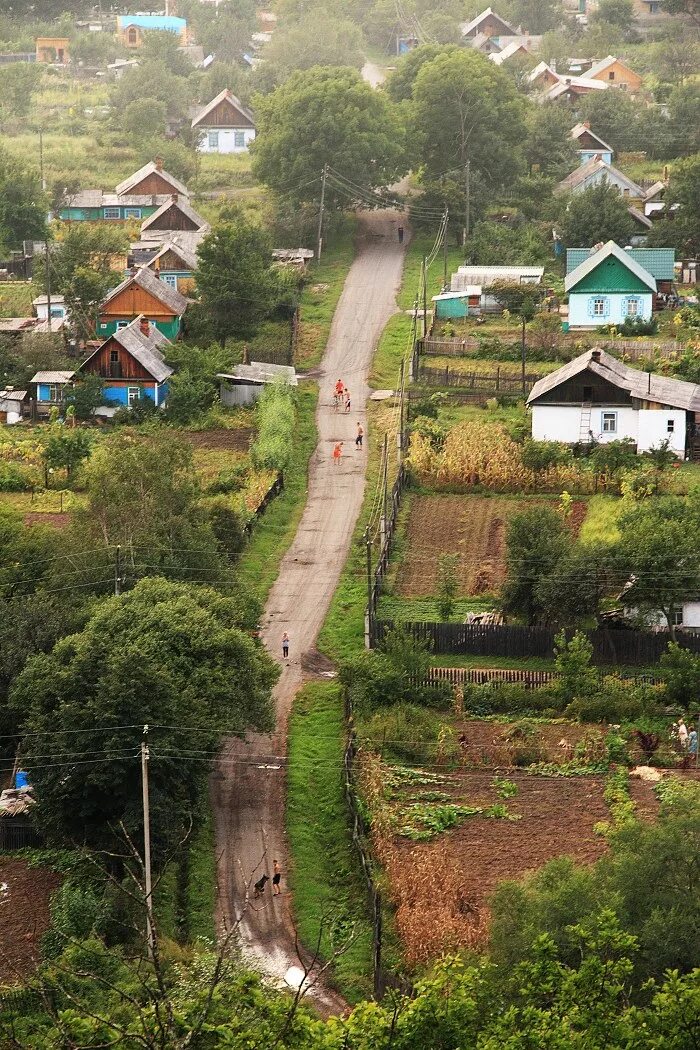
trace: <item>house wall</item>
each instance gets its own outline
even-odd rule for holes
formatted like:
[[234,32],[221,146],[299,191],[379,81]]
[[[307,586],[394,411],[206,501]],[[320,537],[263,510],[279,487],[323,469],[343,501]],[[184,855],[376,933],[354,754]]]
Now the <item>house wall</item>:
[[106,338],[114,334],[120,321],[131,322],[140,313],[144,313],[151,324],[154,324],[171,342],[176,339],[180,330],[181,318],[155,314],[146,310],[137,310],[130,314],[126,312],[114,315],[101,315],[98,334],[100,338]]
[[161,204],[149,205],[136,206],[124,205],[110,205],[106,206],[110,211],[118,207],[119,216],[105,218],[105,206],[91,208],[67,206],[59,209],[59,218],[64,221],[134,221],[146,219],[156,212]]
[[[676,409],[662,409],[640,409],[638,414],[639,418],[638,429],[638,451],[647,451],[652,448],[658,448],[665,440],[669,440],[669,446],[679,458],[685,458],[686,432],[686,414],[684,410]],[[672,421],[674,430],[669,430],[669,425]]]
[[593,159],[595,157],[599,157],[607,163],[612,165],[613,151],[606,151],[591,149],[583,149],[578,151],[582,165]]
[[[613,87],[620,87],[636,93],[640,88],[642,80],[639,75],[628,69],[617,61],[598,74],[591,78],[607,84]],[[613,77],[611,80],[611,73]]]
[[153,171],[129,189],[129,193],[134,195],[145,194],[170,194],[179,192],[178,188],[158,171]]
[[[62,318],[66,317],[66,309],[64,303],[52,303],[51,308],[51,313],[53,318],[57,317]],[[35,307],[37,318],[41,320],[48,320],[48,303],[44,304],[39,304]]]
[[[685,457],[685,411],[674,409],[640,410],[615,404],[592,407],[589,427],[596,441],[607,443],[617,440],[630,439],[635,441],[639,452],[647,451],[654,447],[658,448],[662,441],[669,437],[671,449],[681,458]],[[536,440],[546,440],[572,444],[585,439],[587,434],[582,433],[582,405],[548,405],[534,404],[532,408],[532,437]],[[617,427],[615,432],[603,432],[603,416],[604,412],[615,412]],[[667,429],[669,419],[674,421],[674,430],[670,434]]]
[[437,318],[465,318],[468,314],[468,296],[462,299],[456,298],[445,300],[438,300],[435,304]]
[[139,388],[141,398],[145,397],[155,402],[156,406],[163,403],[164,397],[159,386],[152,379],[147,382],[135,380],[131,381],[122,381],[106,380],[102,390],[105,398],[122,406],[129,406],[128,396],[129,389]]
[[[570,292],[569,297],[569,312],[568,319],[569,327],[595,328],[610,324],[622,324],[628,315],[628,303],[631,298],[637,300],[638,304],[637,316],[647,320],[652,317],[652,292],[616,293],[598,293],[587,291],[585,292]],[[594,298],[605,298],[607,311],[604,316],[593,316],[592,311]]]
[[[250,144],[255,138],[256,133],[255,129],[250,127],[226,128],[215,127],[210,130],[218,135],[218,145],[209,145],[209,129],[203,127],[201,136],[197,146],[198,152],[225,154],[246,152]],[[244,140],[243,145],[236,145],[236,132],[242,133]]]
[[240,383],[242,384],[228,384],[223,381],[220,385],[220,400],[224,406],[231,407],[250,404],[256,401],[260,396],[264,388],[264,384]]
[[628,186],[612,172],[606,169],[601,169],[594,172],[582,182],[572,188],[571,193],[580,193],[587,189],[604,181],[616,187],[622,195],[632,200],[640,199],[630,194]]
[[0,422],[10,425],[14,425],[20,422],[22,418],[22,402],[6,400],[8,401],[0,400]]

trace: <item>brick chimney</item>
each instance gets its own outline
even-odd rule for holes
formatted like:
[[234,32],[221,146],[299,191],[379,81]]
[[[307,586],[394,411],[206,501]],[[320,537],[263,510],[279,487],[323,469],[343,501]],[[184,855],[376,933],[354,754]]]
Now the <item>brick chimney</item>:
[[600,349],[593,349],[591,352],[591,360],[595,362],[600,362],[600,356],[601,352]]
[[149,321],[145,318],[141,316],[139,326],[142,334],[148,336],[150,335],[150,326]]
[[163,170],[164,160],[161,155],[156,156],[154,161],[157,171],[162,172]]
[[590,131],[591,127],[590,121],[587,120],[582,122],[583,127]]
[[171,194],[171,201],[174,203],[178,203],[179,199],[179,194],[176,192]]

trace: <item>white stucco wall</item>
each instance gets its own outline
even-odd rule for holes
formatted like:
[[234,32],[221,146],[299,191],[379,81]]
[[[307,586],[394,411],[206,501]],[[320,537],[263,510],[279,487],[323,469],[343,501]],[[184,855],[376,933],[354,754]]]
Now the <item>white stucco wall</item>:
[[[644,626],[651,628],[668,629],[668,624],[665,616],[660,612],[649,611],[640,617],[638,609],[633,607],[624,607],[624,615],[633,620],[640,618]],[[685,628],[700,629],[700,602],[694,601],[687,601],[682,603],[682,626]]]
[[[209,133],[205,130],[202,134],[197,148],[200,152],[225,154],[247,151],[251,142],[255,139],[256,131],[252,128],[239,129],[225,128],[210,129],[218,134],[218,147],[209,146]],[[244,136],[244,146],[235,146],[235,137],[236,131],[242,132]]]
[[[638,451],[646,451],[654,447],[658,448],[667,438],[670,443],[670,447],[680,458],[684,458],[685,452],[685,433],[686,425],[685,412],[681,410],[662,409],[652,410],[643,409],[638,411]],[[670,420],[674,425],[672,433],[668,428]]]
[[[569,296],[569,312],[568,317],[569,327],[580,327],[593,328],[611,324],[622,324],[627,316],[627,305],[630,298],[640,300],[636,316],[649,320],[652,314],[652,293],[596,293],[586,292],[582,293],[572,292]],[[600,297],[606,298],[608,310],[606,316],[594,317],[589,314],[589,302],[593,299]]]
[[[616,440],[631,439],[635,441],[640,452],[659,447],[664,440],[669,439],[671,449],[682,459],[685,453],[685,412],[681,410],[662,409],[656,410],[638,410],[631,407],[603,406],[593,406],[590,417],[590,429],[595,440],[604,443]],[[575,443],[586,438],[582,432],[582,410],[580,405],[533,405],[532,410],[532,439]],[[605,412],[616,412],[616,430],[612,432],[603,432],[603,416]],[[668,431],[668,424],[671,419],[674,423],[673,433]]]

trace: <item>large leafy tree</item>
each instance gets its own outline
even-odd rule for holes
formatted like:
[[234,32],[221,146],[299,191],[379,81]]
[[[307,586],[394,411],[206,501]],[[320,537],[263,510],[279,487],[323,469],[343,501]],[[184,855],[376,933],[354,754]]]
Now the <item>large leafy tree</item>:
[[0,250],[4,251],[20,246],[24,239],[44,239],[46,232],[46,222],[48,203],[42,190],[37,172],[24,166],[20,161],[4,152],[0,155]]
[[439,194],[441,185],[449,202],[462,209],[464,197],[464,170],[470,161],[472,188],[476,191],[481,184],[487,197],[492,196],[497,187],[506,185],[515,177],[521,164],[521,147],[525,139],[524,105],[510,77],[483,56],[472,50],[450,51],[423,65],[416,78],[413,91],[413,116],[424,183]]
[[3,68],[0,72],[0,120],[11,118],[25,117],[29,114],[32,102],[32,95],[36,90],[42,75],[41,67],[31,64],[17,63]]
[[457,50],[456,48],[430,43],[417,47],[403,56],[397,61],[395,70],[391,74],[386,82],[386,91],[395,102],[405,101],[412,97],[413,89],[416,78],[423,66],[440,56]]
[[315,66],[332,66],[361,68],[364,62],[362,31],[349,19],[332,15],[324,9],[315,8],[301,15],[299,20],[277,31],[265,51],[265,67],[273,70],[277,82],[282,82],[296,70],[310,69]]
[[530,625],[546,619],[546,611],[542,604],[538,586],[541,579],[554,573],[559,562],[570,550],[572,543],[571,536],[560,514],[548,506],[535,506],[525,511],[512,515],[508,523],[506,564],[507,574],[502,593],[504,611],[523,619]]
[[532,34],[541,34],[558,28],[562,22],[562,9],[558,0],[510,0],[507,10],[509,20],[515,25],[520,25],[523,29]]
[[277,276],[271,268],[271,244],[267,235],[259,228],[239,217],[232,221],[221,221],[204,239],[199,247],[196,280],[203,313],[213,336],[224,346],[228,337],[241,338],[251,333],[257,323],[272,312],[282,293]]
[[560,230],[563,241],[568,247],[590,247],[597,243],[612,240],[623,246],[628,243],[634,231],[634,221],[628,211],[628,204],[613,185],[604,181],[575,195],[567,201],[561,219]]
[[[135,756],[141,729],[119,729],[124,726],[154,725],[150,769],[152,832],[157,853],[176,841],[196,806],[202,769],[201,757],[191,755],[192,748],[204,753],[216,748],[222,734],[269,729],[272,723],[271,689],[278,671],[267,652],[242,631],[238,603],[210,589],[152,579],[141,581],[130,593],[104,602],[80,633],[61,639],[50,653],[33,657],[14,683],[9,701],[23,722],[22,760],[31,773],[39,802],[36,811],[38,823],[53,840],[84,842],[93,846],[113,846],[122,820],[130,834],[138,837],[141,827],[141,785]],[[46,762],[47,748],[56,761]]]
[[561,179],[574,169],[578,162],[576,144],[570,135],[571,125],[571,116],[568,111],[557,106],[544,105],[532,107],[527,116],[527,137],[524,148],[525,158],[529,172],[538,171],[543,175],[557,179]]
[[700,153],[679,163],[673,168],[669,187],[665,194],[665,200],[671,204],[677,204],[678,208],[672,218],[658,223],[650,232],[647,242],[649,246],[675,247],[680,255],[694,258],[700,251]]
[[[360,197],[369,189],[389,185],[405,171],[408,161],[404,148],[404,131],[394,106],[382,93],[374,91],[354,69],[315,67],[294,74],[270,95],[255,99],[258,134],[252,148],[254,173],[261,179],[292,202],[317,202],[320,194],[320,177],[325,164],[361,188]],[[344,208],[348,201],[348,193],[331,178],[326,191],[326,205],[331,208]]]

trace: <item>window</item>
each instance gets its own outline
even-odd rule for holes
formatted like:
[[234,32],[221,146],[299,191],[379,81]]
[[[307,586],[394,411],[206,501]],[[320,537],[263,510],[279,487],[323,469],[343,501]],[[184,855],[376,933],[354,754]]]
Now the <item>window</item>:
[[628,316],[634,317],[638,315],[639,309],[639,300],[635,298],[631,298],[627,300],[626,307],[626,311]]
[[116,328],[118,329],[122,329],[126,327],[127,327],[130,322],[126,320],[120,320],[116,322]]
[[219,145],[219,131],[210,131],[207,136],[208,146],[211,149],[218,149]]
[[119,352],[116,350],[112,350],[110,353],[110,363],[119,363]]
[[63,318],[64,314],[64,310],[63,307],[55,307],[51,306],[51,318]]
[[134,27],[130,27],[128,31],[128,43],[131,45],[136,45],[138,42],[138,36],[137,31]]
[[238,149],[239,148],[245,148],[245,133],[242,131],[234,131],[234,147]]
[[667,419],[667,434],[673,434],[675,430],[675,419]]
[[124,219],[142,219],[142,208],[124,208]]
[[649,14],[654,15],[659,13],[660,3],[659,5],[659,0],[650,0],[649,5]]
[[671,626],[683,626],[683,613],[682,609],[678,610],[674,610],[671,614],[669,618]]
[[127,400],[129,407],[135,402],[139,400],[140,396],[140,388],[136,387],[129,387],[127,390]]
[[604,412],[601,414],[602,420],[602,433],[607,434],[612,434],[617,433],[617,412]]
[[608,74],[608,80],[610,81],[614,81],[615,77],[615,75],[614,71],[610,71]]
[[173,288],[177,288],[177,278],[176,274],[164,274],[160,273],[160,280]]
[[119,207],[105,207],[103,213],[105,219],[112,220],[120,218],[120,211]]
[[53,402],[57,402],[61,400],[62,396],[62,388],[59,386],[52,383],[49,387],[49,400]]
[[602,297],[597,297],[593,299],[593,312],[592,310],[594,316],[604,316],[606,313],[606,299]]

